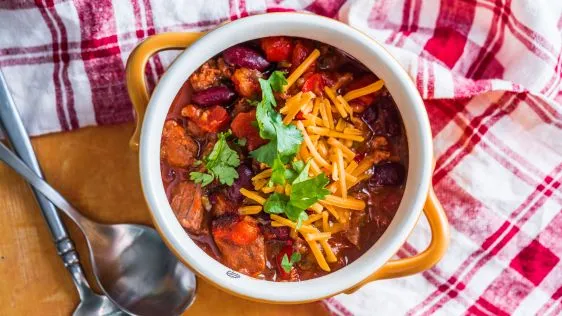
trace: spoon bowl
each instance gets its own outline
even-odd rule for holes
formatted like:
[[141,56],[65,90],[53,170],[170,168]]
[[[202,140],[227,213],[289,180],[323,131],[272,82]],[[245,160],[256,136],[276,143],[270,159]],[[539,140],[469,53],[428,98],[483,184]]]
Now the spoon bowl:
[[168,249],[154,229],[143,225],[128,224],[108,225],[97,224],[93,226],[85,226],[85,231],[91,251],[94,273],[106,293],[121,306],[133,314],[146,315],[180,314],[189,307],[194,298],[196,279],[192,272],[182,264],[177,259]]
[[97,223],[83,216],[61,195],[30,169],[14,154],[0,142],[0,159],[22,176],[38,191],[72,219],[78,226],[86,237],[92,263],[94,274],[100,286],[109,299],[123,310],[134,315],[179,315],[194,301],[196,286],[196,279],[193,273],[179,261],[163,242],[155,230],[147,226],[132,224],[123,224],[111,225]]

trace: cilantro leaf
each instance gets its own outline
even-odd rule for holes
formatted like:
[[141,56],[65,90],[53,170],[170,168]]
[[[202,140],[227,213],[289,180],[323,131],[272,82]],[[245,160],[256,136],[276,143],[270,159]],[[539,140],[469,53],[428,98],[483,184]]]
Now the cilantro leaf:
[[212,182],[214,180],[214,176],[213,175],[199,172],[191,172],[190,175],[190,179],[194,181],[195,183],[199,183],[203,186],[205,186]]
[[322,173],[315,177],[308,179],[309,162],[301,168],[303,162],[295,164],[301,171],[292,183],[291,192],[289,196],[283,194],[277,193],[272,194],[266,201],[264,205],[264,212],[272,214],[285,214],[288,219],[296,223],[297,229],[301,227],[303,222],[309,218],[305,210],[331,192],[324,187],[329,183],[329,179]]
[[303,181],[298,182],[293,184],[291,188],[290,202],[289,203],[297,208],[304,210],[306,209],[319,200],[323,198],[331,192],[324,187],[330,182],[328,178],[323,172],[317,176]]
[[293,252],[290,259],[289,258],[287,254],[285,253],[283,257],[282,256],[281,265],[282,267],[285,272],[290,273],[291,269],[292,269],[293,265],[301,260],[301,254],[298,252]]
[[305,167],[305,163],[301,160],[297,160],[293,162],[292,161],[291,165],[294,170],[300,173],[303,169]]
[[[300,172],[299,173],[292,182],[293,185],[304,181],[308,179],[308,174],[310,166],[310,159],[307,163],[300,168],[299,167]],[[303,162],[301,161],[297,161],[300,162],[302,164]]]
[[238,173],[236,169],[231,166],[219,165],[217,166],[216,166],[212,169],[212,173],[216,176],[221,184],[225,184],[231,187],[234,181],[234,180],[238,178]]
[[281,156],[291,156],[295,154],[299,149],[300,145],[303,141],[303,137],[300,131],[296,126],[292,125],[284,125],[280,114],[276,113],[275,117],[273,119],[273,125],[275,129],[276,133],[277,145],[277,150]]
[[270,180],[268,185],[270,186],[274,184],[284,185],[286,183],[285,172],[285,165],[281,160],[279,156],[276,156],[271,167],[272,169],[272,173],[270,177]]
[[250,156],[258,161],[262,163],[264,163],[270,166],[273,165],[273,162],[277,155],[277,145],[276,141],[270,141],[269,143],[262,146],[251,152],[250,151]]
[[227,143],[226,138],[231,135],[230,131],[225,133],[220,133],[218,139],[209,155],[203,158],[202,161],[207,169],[207,173],[195,172],[190,172],[190,179],[205,186],[212,182],[216,178],[222,184],[232,185],[234,181],[239,176],[235,168],[237,168],[240,164],[240,160],[237,152],[231,149]]
[[235,141],[236,144],[240,146],[245,146],[247,143],[247,139],[245,138],[237,138]]
[[262,100],[258,103],[256,111],[256,117],[261,138],[271,140],[268,144],[262,146],[251,153],[252,157],[263,163],[272,166],[276,156],[284,163],[288,163],[298,151],[299,147],[303,140],[301,132],[293,125],[283,125],[282,116],[273,109],[277,104],[272,90],[281,91],[287,82],[283,73],[279,71],[274,71],[267,80],[259,79],[260,86],[262,91]]
[[283,90],[283,86],[287,85],[287,81],[283,72],[279,71],[274,71],[270,76],[268,80],[272,89],[277,92],[281,92]]
[[285,212],[289,198],[285,195],[276,192],[271,195],[268,198],[264,204],[264,211],[270,214],[281,214]]

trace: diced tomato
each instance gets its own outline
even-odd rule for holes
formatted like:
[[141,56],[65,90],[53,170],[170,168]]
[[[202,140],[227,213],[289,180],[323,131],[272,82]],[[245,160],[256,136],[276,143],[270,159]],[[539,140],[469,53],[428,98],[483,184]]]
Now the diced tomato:
[[286,272],[283,268],[281,264],[284,256],[287,255],[289,261],[294,251],[293,246],[291,245],[287,245],[283,247],[277,255],[276,258],[276,264],[277,270],[279,275],[282,279],[287,280],[291,277],[290,272]]
[[[296,43],[294,48],[292,52],[291,61],[291,72],[295,70],[312,52],[314,48],[311,42],[309,41],[298,40]],[[307,71],[314,71],[316,65],[314,64],[308,67]]]
[[259,136],[259,132],[257,128],[253,125],[256,120],[256,110],[251,110],[253,111],[243,113],[239,113],[234,119],[231,124],[231,128],[235,136],[239,138],[245,138],[247,141],[246,145],[249,151],[253,150],[266,143],[267,141],[263,139]]
[[266,55],[266,60],[273,62],[279,62],[284,61],[289,59],[292,48],[292,42],[290,38],[281,36],[276,37],[269,37],[261,39],[261,46]]
[[360,152],[355,155],[354,160],[358,163],[360,162],[366,157],[367,153],[365,152]]
[[319,73],[316,73],[307,78],[305,82],[303,85],[302,90],[303,92],[307,92],[311,91],[318,95],[322,94],[325,84],[323,75]]
[[258,236],[260,232],[259,227],[251,222],[243,220],[233,225],[230,235],[231,239],[235,244],[242,245],[246,245],[252,243]]
[[[355,99],[350,102],[350,106],[352,107],[353,111],[358,113],[362,113],[365,109],[373,104],[376,98],[376,93],[372,93]],[[361,88],[371,84],[377,81],[377,77],[372,74],[368,74],[362,76],[355,80],[350,83],[347,88],[347,91],[349,91]]]
[[193,105],[187,105],[182,111],[182,115],[192,120],[200,128],[205,131],[210,132],[216,132],[225,128],[228,124],[230,117],[226,110],[221,106],[215,106],[205,110],[198,108]]
[[295,115],[295,119],[298,120],[305,120],[304,114],[300,111]]

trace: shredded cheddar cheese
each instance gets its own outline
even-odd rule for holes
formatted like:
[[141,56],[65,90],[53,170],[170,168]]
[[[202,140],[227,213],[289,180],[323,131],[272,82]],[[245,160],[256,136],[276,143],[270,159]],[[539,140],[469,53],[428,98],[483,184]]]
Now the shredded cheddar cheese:
[[343,96],[343,99],[348,102],[352,100],[375,92],[381,89],[384,85],[384,81],[383,80],[379,80],[374,83],[364,87],[354,90],[350,91]]
[[[322,94],[317,95],[312,92],[299,92],[288,98],[280,110],[285,125],[292,124],[301,131],[303,140],[296,155],[299,160],[309,163],[308,176],[313,177],[323,173],[331,180],[326,188],[332,193],[307,208],[308,218],[303,220],[299,227],[296,222],[275,214],[270,214],[272,227],[290,227],[290,238],[296,240],[300,235],[307,242],[320,268],[330,272],[329,263],[338,261],[328,241],[334,234],[349,229],[351,212],[364,210],[366,206],[364,201],[351,196],[348,191],[354,186],[369,177],[368,171],[375,162],[375,158],[368,156],[356,163],[355,142],[364,142],[364,132],[359,129],[362,124],[361,120],[355,116],[349,101],[380,90],[385,83],[380,80],[365,87],[348,92],[345,96],[339,95],[337,87],[324,87]],[[264,166],[262,171],[251,179],[255,191],[240,189],[241,194],[258,205],[246,205],[238,209],[239,214],[257,214],[262,211],[266,199],[259,194],[270,194],[274,192],[290,195],[293,186],[289,183],[282,185],[271,185],[272,169]],[[290,75],[284,88],[285,93],[297,81],[320,54],[318,50],[314,50]]]
[[318,49],[314,49],[312,53],[291,73],[287,79],[287,83],[284,87],[284,91],[287,91],[302,75],[310,65],[312,65],[320,55],[320,51]]
[[244,215],[248,215],[257,214],[261,212],[262,208],[261,204],[256,206],[243,206],[239,208],[238,209],[239,214]]

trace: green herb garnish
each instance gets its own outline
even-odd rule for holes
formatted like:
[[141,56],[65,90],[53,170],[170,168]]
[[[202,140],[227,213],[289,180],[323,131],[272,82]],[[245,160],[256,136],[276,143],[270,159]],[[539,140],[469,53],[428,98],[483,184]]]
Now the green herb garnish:
[[294,162],[292,168],[299,169],[297,175],[293,178],[292,183],[291,192],[289,196],[279,193],[275,193],[269,196],[264,205],[264,212],[272,214],[279,214],[283,213],[291,220],[297,223],[297,227],[301,226],[303,221],[308,218],[307,214],[305,210],[312,205],[323,198],[331,192],[324,187],[330,182],[326,175],[322,173],[315,177],[311,178],[308,177],[308,171],[310,163],[305,164],[301,162]]
[[283,73],[279,71],[274,71],[267,80],[259,79],[260,86],[262,91],[262,100],[257,104],[256,115],[259,129],[260,137],[271,142],[251,152],[250,155],[257,160],[270,166],[272,166],[276,157],[283,163],[288,163],[294,156],[298,150],[303,140],[301,132],[293,125],[287,125],[283,124],[281,115],[273,109],[277,104],[272,91],[280,92],[287,82]]
[[202,161],[205,165],[207,171],[206,173],[198,172],[190,172],[190,179],[205,186],[212,182],[215,178],[218,179],[221,184],[232,185],[235,179],[239,176],[236,169],[240,164],[240,160],[237,152],[231,149],[226,142],[226,138],[231,135],[230,131],[224,133],[220,133],[218,141],[215,144],[210,154],[202,159]]
[[288,273],[290,273],[291,269],[292,269],[293,265],[301,260],[301,254],[298,252],[294,252],[291,256],[290,261],[287,254],[284,254],[284,255],[281,261],[281,265],[284,271]]
[[234,142],[238,145],[243,147],[244,146],[247,144],[247,139],[245,138],[237,138]]

